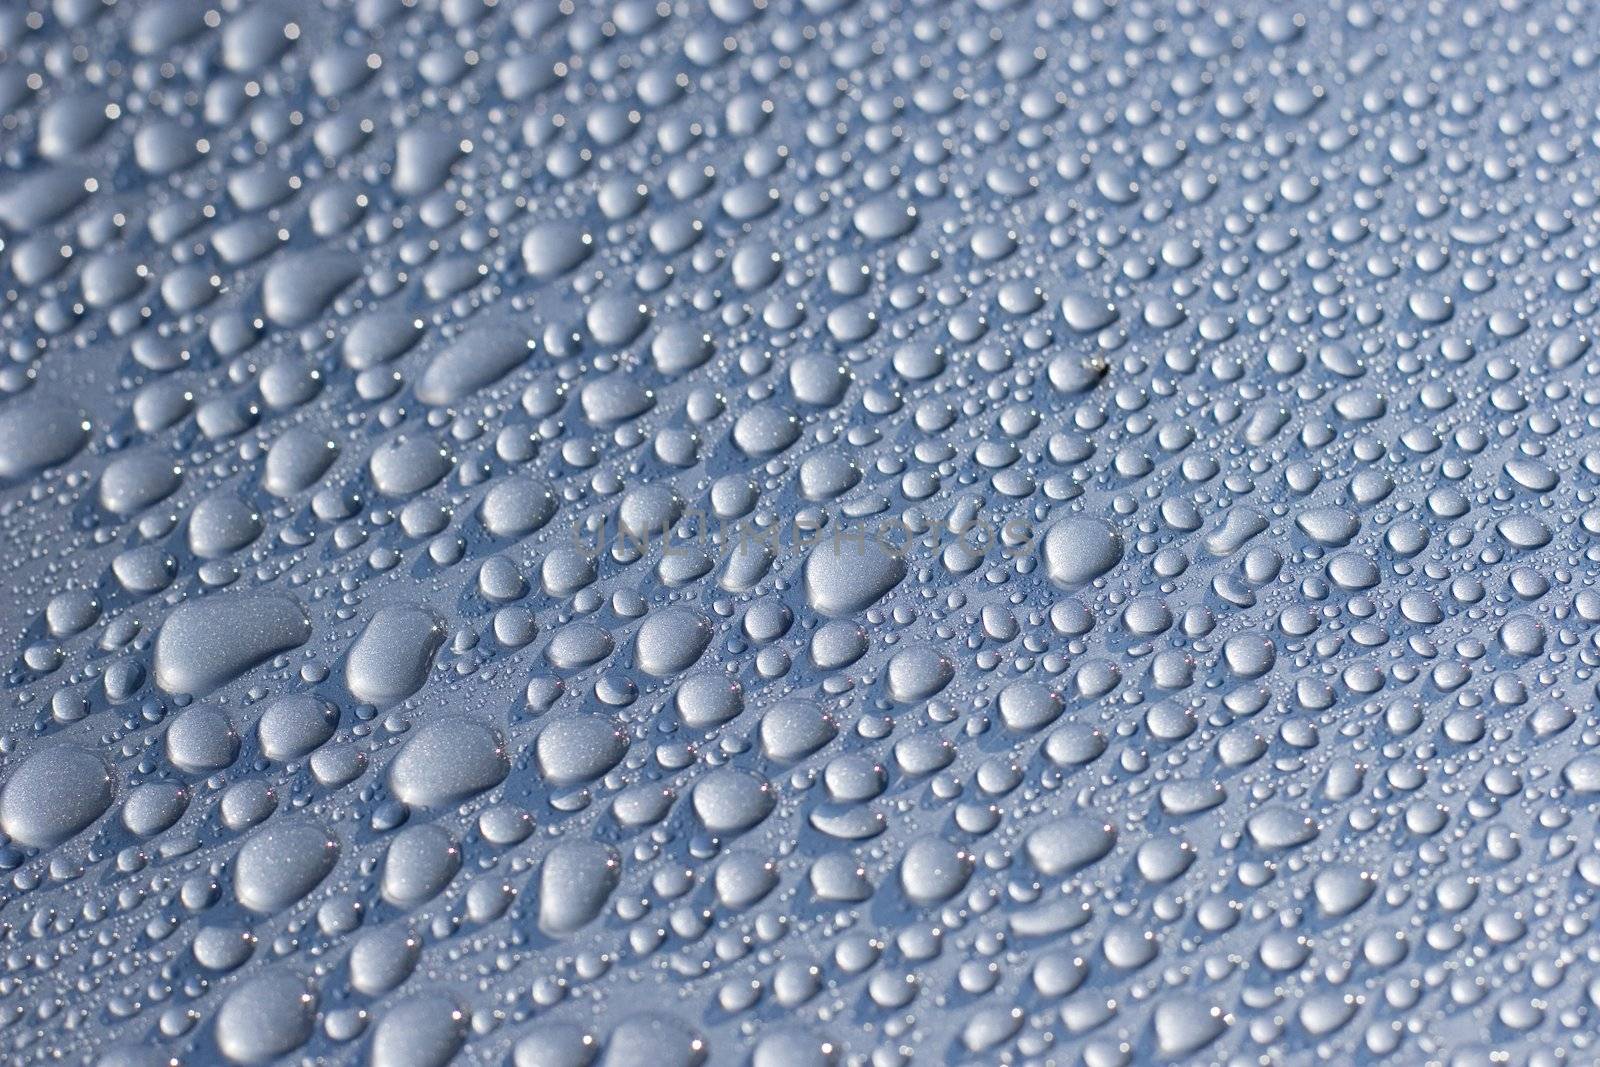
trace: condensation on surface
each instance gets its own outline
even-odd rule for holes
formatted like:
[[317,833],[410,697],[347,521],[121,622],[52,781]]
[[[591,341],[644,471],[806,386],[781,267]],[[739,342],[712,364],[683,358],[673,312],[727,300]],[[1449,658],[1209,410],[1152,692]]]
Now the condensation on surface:
[[7,659],[0,752],[0,1061],[19,1064],[681,1065],[1595,1063],[1600,779],[1600,365],[1591,348],[1600,194],[1600,22],[1582,1],[1246,0],[19,0],[0,8],[0,627]]

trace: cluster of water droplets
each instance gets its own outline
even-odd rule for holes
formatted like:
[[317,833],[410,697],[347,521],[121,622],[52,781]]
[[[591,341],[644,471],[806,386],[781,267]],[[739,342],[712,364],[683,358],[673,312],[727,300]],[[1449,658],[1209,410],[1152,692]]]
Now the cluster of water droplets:
[[972,1063],[1585,1063],[1598,1056],[1600,847],[1600,377],[1590,335],[1600,257],[1600,62],[1593,11],[1580,1],[1340,0],[1323,4],[1181,0],[23,0],[0,7],[0,503],[6,679],[0,745],[0,1059],[20,1063],[513,1063],[518,1067]]

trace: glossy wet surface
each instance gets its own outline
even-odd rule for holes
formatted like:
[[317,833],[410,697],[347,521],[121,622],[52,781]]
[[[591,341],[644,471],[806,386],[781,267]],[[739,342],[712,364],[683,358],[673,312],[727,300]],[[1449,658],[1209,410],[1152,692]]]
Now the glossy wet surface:
[[1600,193],[1600,62],[1593,15],[1576,3],[717,0],[701,2],[21,0],[0,10],[0,536],[7,671],[0,751],[0,1060],[118,1065],[293,1062],[550,1067],[718,1064],[1585,1063],[1596,1058],[1600,605],[1600,391],[1591,344]]

